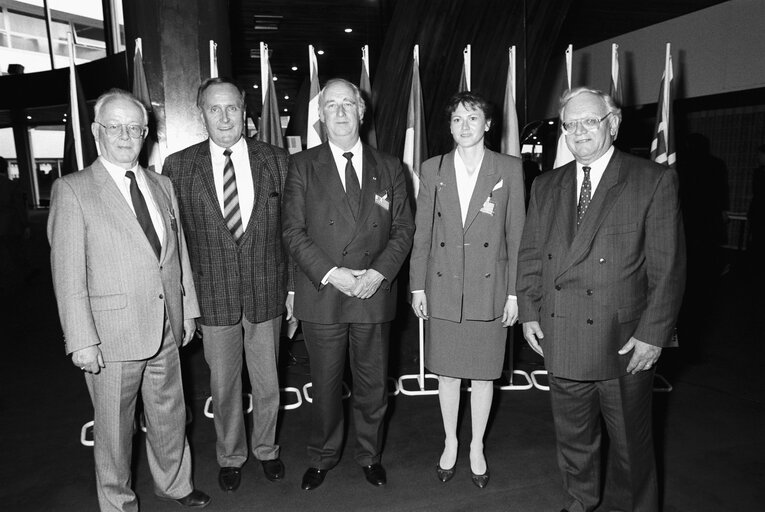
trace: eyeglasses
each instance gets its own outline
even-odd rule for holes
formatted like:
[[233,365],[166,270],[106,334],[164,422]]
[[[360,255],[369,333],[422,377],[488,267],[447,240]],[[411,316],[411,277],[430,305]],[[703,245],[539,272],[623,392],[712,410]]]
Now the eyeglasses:
[[596,130],[599,126],[612,112],[610,112],[601,118],[593,117],[564,122],[561,124],[563,132],[568,135],[574,134],[577,130],[578,126],[581,125],[586,131],[590,132]]
[[124,127],[131,138],[138,139],[142,137],[147,129],[147,127],[136,124],[122,125],[124,124],[113,124],[105,125],[99,122],[95,122],[105,129],[107,135],[112,138],[118,137],[122,134],[122,130]]

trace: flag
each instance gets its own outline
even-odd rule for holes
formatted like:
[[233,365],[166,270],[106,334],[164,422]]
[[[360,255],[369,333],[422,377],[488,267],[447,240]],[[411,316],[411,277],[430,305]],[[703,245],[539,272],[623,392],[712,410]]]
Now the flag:
[[209,48],[210,70],[210,78],[217,78],[218,76],[217,49],[217,43],[214,42],[214,40],[209,40]]
[[67,33],[69,48],[69,65],[70,69],[69,92],[70,101],[67,113],[67,121],[65,133],[64,151],[63,174],[71,173],[81,169],[93,163],[98,157],[95,141],[91,129],[91,122],[88,112],[87,104],[78,78],[74,60],[74,47],[71,33]]
[[612,44],[611,61],[611,73],[610,90],[609,94],[614,100],[619,107],[623,104],[623,84],[620,80],[620,72],[618,50],[618,44],[614,43]]
[[163,159],[162,161],[157,135],[157,120],[153,112],[142,56],[142,42],[141,38],[136,38],[135,43],[135,50],[133,64],[133,80],[132,91],[134,96],[143,103],[146,108],[149,115],[149,119],[155,121],[149,123],[150,128],[153,125],[154,129],[150,129],[143,146],[139,160],[148,169],[157,172],[161,172]]
[[320,85],[318,75],[318,65],[313,45],[309,45],[309,57],[310,85],[307,123],[306,142],[306,149],[311,148],[319,145],[326,141],[326,136],[324,132],[323,126],[319,118],[318,96],[320,91]]
[[363,141],[372,147],[377,149],[377,141],[372,99],[372,91],[369,70],[369,49],[367,44],[362,49],[362,59],[361,74],[359,82],[359,88],[366,102],[366,108],[364,116],[364,125],[362,131],[362,137]]
[[[574,160],[574,157],[566,144],[565,135],[562,130],[562,124],[561,127],[561,132],[557,144],[555,162],[554,160],[553,168],[559,167]],[[572,85],[572,62],[573,46],[568,44],[565,54],[567,81],[567,89],[571,89]]]
[[660,88],[660,94],[657,107],[657,112],[654,138],[651,145],[650,159],[660,164],[674,168],[676,157],[674,146],[674,138],[672,135],[673,123],[672,100],[672,91],[673,69],[671,54],[670,43],[666,43],[665,67],[662,76]]
[[403,161],[411,174],[413,182],[414,197],[416,198],[419,190],[420,166],[427,156],[427,146],[421,84],[419,74],[419,45],[415,45],[413,53],[412,78],[408,106]]
[[515,92],[516,88],[515,75],[515,55],[516,47],[512,46],[509,50],[509,60],[503,112],[503,129],[501,143],[501,149],[502,153],[517,157],[521,157],[520,146],[520,136],[515,101]]
[[260,46],[261,70],[262,96],[263,104],[261,114],[261,119],[260,128],[257,135],[257,140],[268,143],[281,148],[285,148],[281,127],[281,122],[273,79],[268,54],[268,46],[261,41]]
[[468,44],[463,51],[463,65],[461,73],[460,82],[458,92],[471,91],[471,46],[472,45]]

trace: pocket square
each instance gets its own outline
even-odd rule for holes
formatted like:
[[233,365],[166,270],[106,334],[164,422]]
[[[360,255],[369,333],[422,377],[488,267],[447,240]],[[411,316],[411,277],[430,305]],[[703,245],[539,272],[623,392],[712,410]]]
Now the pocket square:
[[377,204],[386,210],[389,210],[390,204],[388,198],[388,194],[386,193],[382,196],[378,196],[380,195],[375,194],[375,203]]
[[503,179],[500,179],[494,187],[493,186],[492,192],[497,190],[501,188],[503,185]]

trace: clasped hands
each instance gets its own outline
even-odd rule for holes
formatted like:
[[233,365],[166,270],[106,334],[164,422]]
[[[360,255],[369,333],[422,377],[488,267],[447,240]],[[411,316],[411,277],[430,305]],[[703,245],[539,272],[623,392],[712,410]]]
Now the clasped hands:
[[374,269],[355,270],[343,267],[339,267],[330,273],[327,283],[332,285],[347,296],[363,299],[370,298],[375,294],[385,277]]

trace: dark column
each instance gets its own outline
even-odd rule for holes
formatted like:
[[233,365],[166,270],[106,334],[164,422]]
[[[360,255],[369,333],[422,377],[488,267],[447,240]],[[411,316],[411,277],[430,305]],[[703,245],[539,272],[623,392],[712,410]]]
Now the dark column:
[[19,172],[19,177],[21,188],[25,192],[27,207],[32,207],[39,206],[39,202],[37,189],[35,185],[35,165],[31,150],[26,114],[24,110],[15,109],[11,111],[13,132]]

